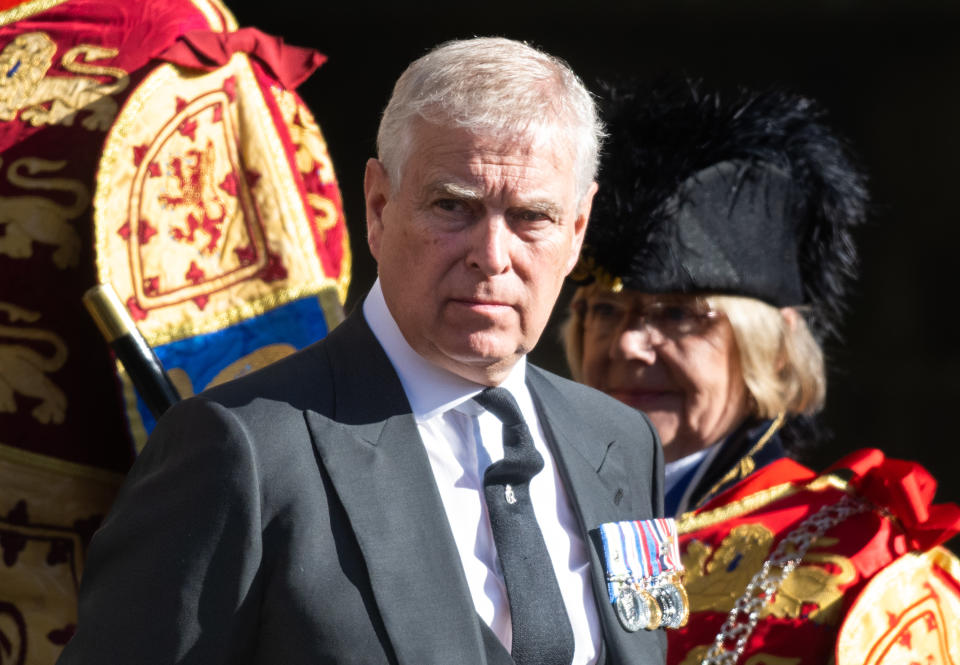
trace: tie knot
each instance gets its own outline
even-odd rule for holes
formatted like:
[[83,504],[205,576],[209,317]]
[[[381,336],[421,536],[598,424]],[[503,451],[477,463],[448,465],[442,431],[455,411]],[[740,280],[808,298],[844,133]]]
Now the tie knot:
[[492,387],[484,390],[473,399],[487,410],[494,414],[504,425],[511,426],[526,423],[515,399],[507,389],[500,387]]

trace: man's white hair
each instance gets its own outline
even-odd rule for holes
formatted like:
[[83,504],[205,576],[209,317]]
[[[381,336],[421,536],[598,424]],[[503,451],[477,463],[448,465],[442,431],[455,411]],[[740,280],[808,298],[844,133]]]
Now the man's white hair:
[[573,153],[579,198],[583,196],[596,176],[603,129],[594,100],[581,81],[564,61],[518,41],[490,37],[446,42],[410,64],[398,80],[381,119],[377,139],[378,156],[388,173],[394,191],[400,186],[403,169],[411,152],[414,121],[418,118],[439,126],[463,128],[482,136],[548,137],[555,141],[565,141]]

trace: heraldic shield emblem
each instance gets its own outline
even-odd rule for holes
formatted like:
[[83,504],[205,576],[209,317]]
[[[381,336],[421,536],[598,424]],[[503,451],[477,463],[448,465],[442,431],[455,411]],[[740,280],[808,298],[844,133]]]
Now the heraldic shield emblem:
[[938,663],[953,665],[960,664],[960,633],[956,630],[960,617],[960,589],[956,582],[960,577],[960,561],[948,550],[938,547],[926,552],[905,554],[873,578],[857,598],[846,617],[837,642],[836,665],[891,665],[895,663]]
[[[94,199],[95,240],[99,281],[112,285],[184,396],[256,368],[322,337],[338,321],[349,278],[350,255],[340,196],[322,135],[308,110],[295,94],[280,87],[246,54],[238,51],[221,67],[205,73],[169,64],[158,67],[132,92],[107,137]],[[128,389],[133,435],[142,443],[154,420]]]

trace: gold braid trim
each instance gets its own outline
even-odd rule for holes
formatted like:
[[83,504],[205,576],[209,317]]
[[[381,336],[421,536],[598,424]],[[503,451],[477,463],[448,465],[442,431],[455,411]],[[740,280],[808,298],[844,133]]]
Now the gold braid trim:
[[724,485],[730,482],[744,479],[755,470],[756,464],[753,458],[782,426],[785,421],[785,412],[780,412],[765,432],[753,447],[740,459],[738,463],[725,474],[704,496],[711,497]]
[[712,526],[718,523],[739,517],[759,509],[770,503],[804,490],[817,491],[830,487],[849,493],[849,484],[839,477],[832,474],[818,477],[805,484],[783,483],[752,494],[742,499],[702,513],[687,512],[677,520],[678,533],[685,534]]
[[0,13],[0,26],[4,26],[26,18],[34,14],[40,13],[67,1],[68,0],[30,0],[18,6]]

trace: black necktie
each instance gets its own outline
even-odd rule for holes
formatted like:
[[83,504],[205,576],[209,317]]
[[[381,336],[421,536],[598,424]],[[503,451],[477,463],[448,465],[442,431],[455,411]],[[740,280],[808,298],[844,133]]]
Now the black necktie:
[[536,450],[529,430],[512,395],[505,388],[488,388],[474,399],[502,422],[504,457],[487,468],[484,475],[484,492],[498,556],[503,573],[510,605],[513,635],[511,654],[517,665],[569,665],[574,655],[574,636],[544,540],[535,516],[529,493],[529,480],[544,467],[542,456]]

